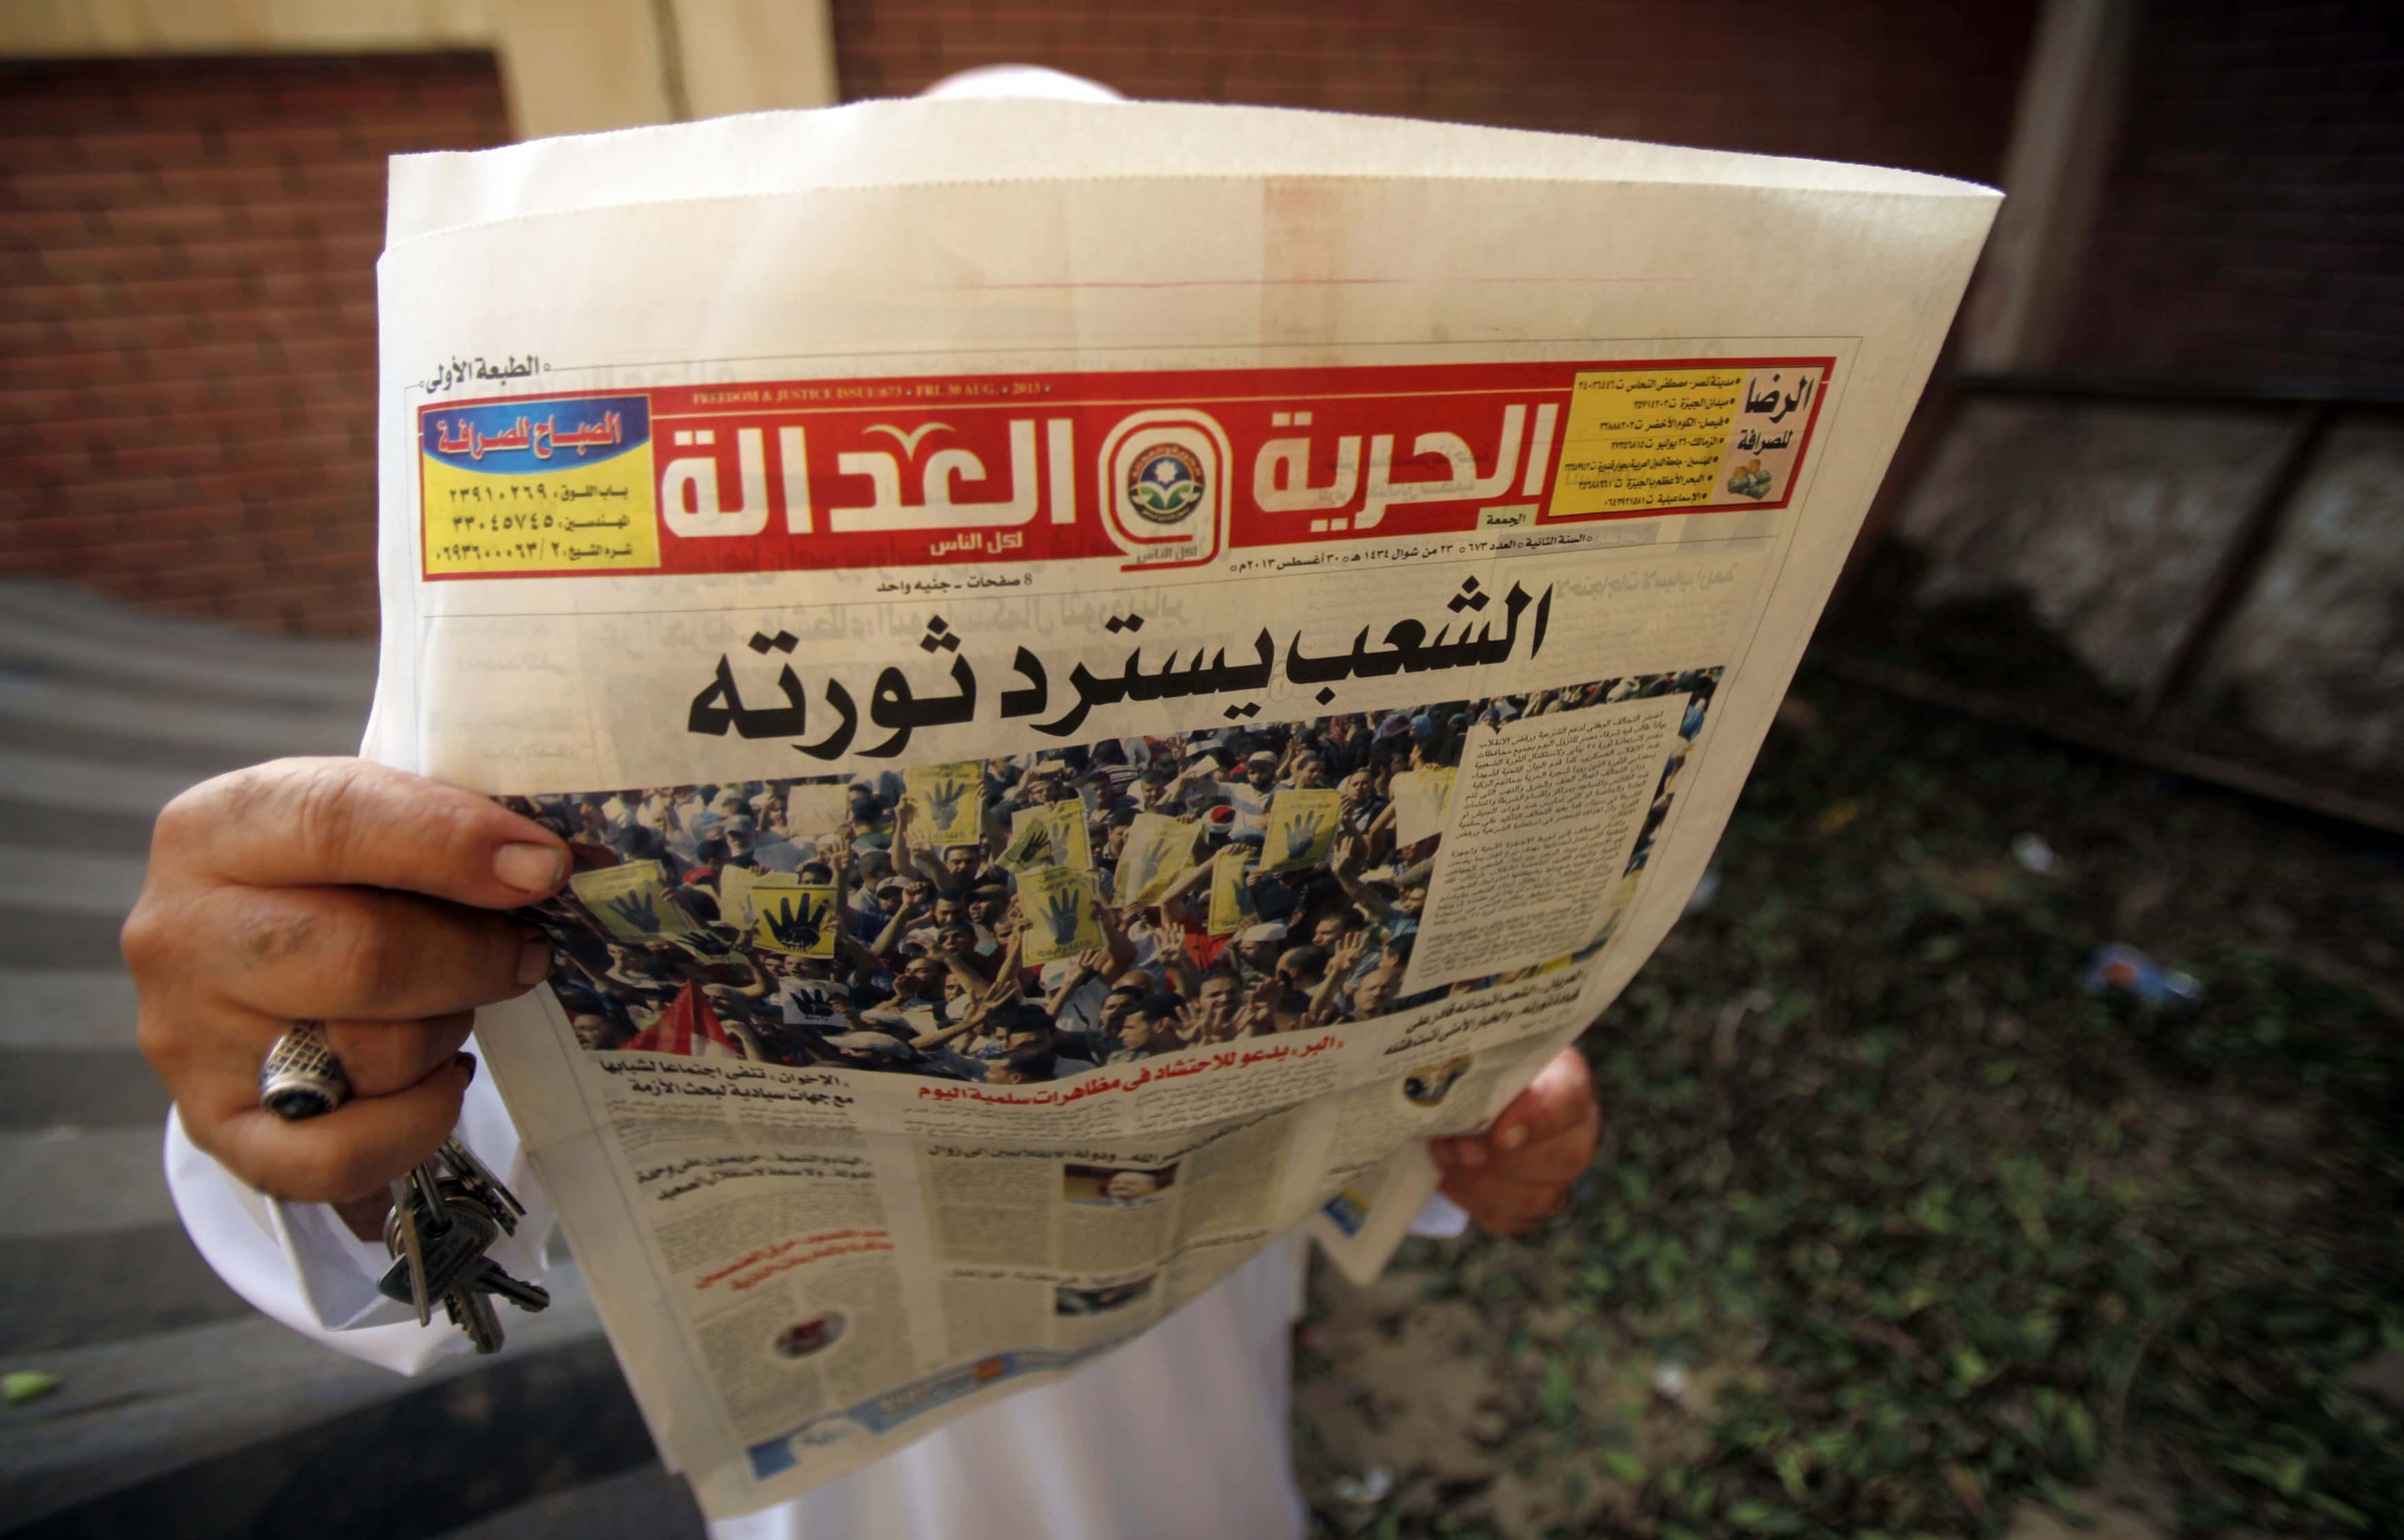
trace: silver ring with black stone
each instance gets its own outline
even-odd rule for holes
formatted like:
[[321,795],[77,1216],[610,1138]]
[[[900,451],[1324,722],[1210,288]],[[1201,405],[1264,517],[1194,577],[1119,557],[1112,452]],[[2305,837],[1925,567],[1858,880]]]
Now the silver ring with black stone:
[[262,1065],[259,1084],[260,1106],[287,1123],[307,1120],[333,1111],[351,1096],[351,1087],[346,1073],[326,1039],[322,1021],[300,1021],[275,1042]]

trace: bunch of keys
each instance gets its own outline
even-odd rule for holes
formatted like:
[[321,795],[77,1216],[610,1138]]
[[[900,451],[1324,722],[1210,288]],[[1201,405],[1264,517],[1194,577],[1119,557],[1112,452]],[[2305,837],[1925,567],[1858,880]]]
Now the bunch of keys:
[[449,1320],[465,1332],[479,1354],[496,1353],[503,1343],[503,1331],[490,1300],[496,1295],[532,1314],[548,1307],[550,1296],[540,1286],[516,1279],[485,1253],[500,1236],[512,1233],[524,1208],[459,1140],[447,1140],[432,1160],[422,1162],[392,1185],[393,1206],[385,1220],[384,1241],[396,1262],[378,1282],[379,1293],[414,1308],[421,1326],[430,1323],[432,1304],[439,1299]]
[[[513,1233],[524,1206],[455,1136],[391,1186],[392,1207],[384,1225],[384,1242],[395,1262],[377,1284],[382,1295],[414,1308],[420,1325],[429,1324],[436,1301],[481,1355],[498,1351],[504,1334],[491,1301],[496,1295],[530,1313],[546,1309],[551,1295],[540,1286],[513,1278],[486,1253],[500,1237]],[[323,1037],[322,1023],[303,1021],[274,1043],[259,1074],[260,1104],[278,1118],[297,1122],[330,1112],[350,1096],[348,1078]]]

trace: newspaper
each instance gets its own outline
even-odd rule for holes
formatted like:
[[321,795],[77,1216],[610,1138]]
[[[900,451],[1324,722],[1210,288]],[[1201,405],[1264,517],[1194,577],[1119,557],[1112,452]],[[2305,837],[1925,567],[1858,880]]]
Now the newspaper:
[[1494,131],[1246,109],[943,101],[749,118],[396,161],[381,282],[383,663],[370,755],[504,800],[572,842],[574,880],[539,916],[557,944],[552,986],[488,1018],[480,1040],[665,1457],[718,1517],[775,1502],[1129,1339],[1304,1222],[1356,1277],[1375,1273],[1437,1182],[1422,1141],[1480,1127],[1614,996],[1664,934],[1702,871],[1957,303],[1997,200],[1987,190],[1909,174]]

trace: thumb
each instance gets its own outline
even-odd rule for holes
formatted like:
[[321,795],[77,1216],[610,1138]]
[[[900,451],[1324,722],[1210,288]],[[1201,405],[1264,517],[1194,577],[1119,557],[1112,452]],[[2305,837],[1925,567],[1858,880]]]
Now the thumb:
[[481,796],[356,759],[290,759],[240,770],[202,784],[175,799],[160,816],[158,840],[181,848],[189,863],[228,880],[257,887],[336,885],[401,889],[479,907],[511,908],[549,895],[566,880],[569,864],[567,847],[551,830]]

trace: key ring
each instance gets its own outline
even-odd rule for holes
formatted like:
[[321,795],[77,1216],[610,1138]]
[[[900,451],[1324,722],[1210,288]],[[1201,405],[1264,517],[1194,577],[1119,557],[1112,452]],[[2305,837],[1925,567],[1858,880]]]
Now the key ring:
[[342,1066],[325,1038],[323,1021],[300,1020],[273,1044],[259,1074],[259,1105],[273,1115],[287,1122],[302,1121],[331,1112],[350,1097],[351,1087]]
[[[389,1186],[392,1207],[384,1219],[384,1240],[395,1262],[376,1284],[380,1294],[412,1308],[421,1327],[430,1324],[435,1302],[467,1335],[478,1354],[496,1352],[505,1339],[491,1299],[497,1296],[530,1313],[547,1309],[552,1296],[538,1285],[514,1278],[485,1254],[498,1237],[513,1234],[526,1208],[454,1135]],[[259,1071],[259,1104],[271,1114],[288,1123],[311,1119],[333,1111],[352,1095],[347,1074],[326,1040],[323,1021],[301,1020],[273,1043]]]

